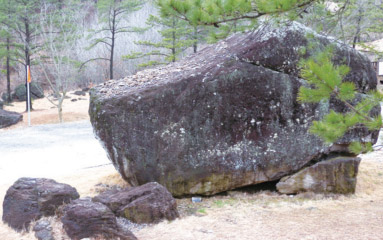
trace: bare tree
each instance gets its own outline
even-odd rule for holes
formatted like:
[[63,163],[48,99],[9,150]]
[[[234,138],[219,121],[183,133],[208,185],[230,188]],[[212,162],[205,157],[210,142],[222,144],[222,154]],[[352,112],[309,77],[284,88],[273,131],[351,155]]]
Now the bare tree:
[[63,111],[63,103],[67,94],[76,78],[78,74],[78,62],[73,59],[73,54],[76,48],[77,48],[78,30],[76,23],[82,17],[75,12],[78,12],[74,1],[65,7],[61,7],[53,6],[45,1],[41,8],[41,27],[42,37],[44,40],[44,51],[38,56],[38,62],[45,77],[53,93],[51,96],[47,96],[47,98],[58,110],[59,121],[63,123],[62,109]]

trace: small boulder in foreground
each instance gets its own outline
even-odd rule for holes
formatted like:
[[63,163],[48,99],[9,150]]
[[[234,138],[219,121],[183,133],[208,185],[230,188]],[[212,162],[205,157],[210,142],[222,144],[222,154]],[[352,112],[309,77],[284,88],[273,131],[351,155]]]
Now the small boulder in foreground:
[[3,128],[8,127],[12,125],[16,124],[23,119],[23,115],[16,112],[13,112],[0,109],[0,129]]
[[32,221],[37,220],[44,216],[53,216],[55,213],[57,208],[65,203],[69,203],[71,200],[79,198],[79,195],[76,189],[67,184],[59,183],[51,179],[37,178],[20,178],[8,189],[3,202],[3,213],[2,220],[12,228],[18,231],[25,229],[27,229]]
[[155,182],[151,182],[138,187],[129,188],[119,191],[116,190],[111,192],[107,191],[93,198],[93,201],[102,203],[106,205],[119,216],[124,217],[135,223],[155,223],[165,219],[169,220],[173,220],[180,216],[177,210],[177,205],[175,200],[166,188]]
[[98,202],[93,202],[89,199],[78,199],[65,206],[63,210],[64,214],[61,220],[64,228],[69,237],[74,240],[80,240],[80,239],[98,236],[102,236],[108,239],[112,239],[114,236],[124,240],[136,240],[137,238],[129,231],[124,229],[120,229],[115,216],[111,210],[103,204]]

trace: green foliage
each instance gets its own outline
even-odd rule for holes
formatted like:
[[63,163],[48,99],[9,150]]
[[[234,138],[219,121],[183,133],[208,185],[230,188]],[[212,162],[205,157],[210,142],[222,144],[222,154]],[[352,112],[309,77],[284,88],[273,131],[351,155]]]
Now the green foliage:
[[343,100],[351,100],[354,96],[354,91],[350,92],[350,88],[351,90],[355,89],[354,83],[342,83],[342,79],[346,76],[349,71],[348,67],[344,65],[338,66],[334,66],[331,60],[332,53],[332,49],[329,48],[319,53],[316,56],[300,62],[301,70],[301,76],[309,83],[311,87],[301,87],[299,90],[298,100],[302,102],[306,102],[313,103],[318,102],[324,99],[328,99],[335,90],[339,92],[340,98]]
[[[372,91],[358,99],[355,85],[351,82],[344,82],[343,80],[350,70],[346,65],[335,66],[332,61],[332,49],[328,48],[323,51],[308,59],[302,60],[300,64],[301,70],[301,77],[307,81],[308,86],[303,86],[299,89],[298,96],[298,100],[303,103],[317,103],[321,101],[327,101],[332,97],[337,99],[347,106],[349,111],[345,113],[336,112],[332,110],[320,121],[314,121],[309,131],[318,136],[327,143],[334,143],[340,138],[344,136],[347,131],[354,128],[366,127],[370,130],[379,130],[383,125],[381,116],[371,117],[370,114],[371,110],[383,100],[383,94],[377,91]],[[372,148],[370,143],[354,143],[350,145],[350,150],[355,153],[370,151]],[[357,102],[357,104],[352,103]]]
[[352,142],[349,147],[349,149],[352,153],[356,154],[365,153],[373,151],[373,148],[371,143],[369,141],[368,143]]
[[150,56],[155,57],[147,62],[137,65],[140,67],[144,67],[163,64],[170,62],[175,62],[183,51],[192,46],[198,41],[198,32],[184,20],[181,20],[171,15],[164,15],[159,17],[151,15],[146,22],[148,26],[159,28],[158,32],[162,35],[162,40],[158,42],[146,41],[138,41],[134,44],[147,47],[152,50],[146,53],[140,52],[133,52],[123,57],[125,60],[134,59]]
[[159,0],[159,4],[162,15],[175,15],[178,17],[188,21],[193,25],[216,25],[226,22],[236,21],[242,19],[255,19],[267,14],[280,14],[291,11],[297,10],[312,4],[316,0]]

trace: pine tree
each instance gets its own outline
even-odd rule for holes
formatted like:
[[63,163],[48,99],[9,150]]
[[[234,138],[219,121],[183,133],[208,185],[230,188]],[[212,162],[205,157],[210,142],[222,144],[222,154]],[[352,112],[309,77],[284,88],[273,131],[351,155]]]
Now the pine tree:
[[95,30],[91,31],[90,37],[92,42],[88,49],[90,49],[100,44],[104,45],[109,53],[109,57],[100,57],[91,59],[83,63],[83,65],[91,61],[98,60],[104,60],[109,62],[109,75],[110,79],[114,78],[113,70],[114,66],[115,45],[118,35],[125,33],[141,32],[143,29],[132,26],[126,26],[124,23],[124,17],[129,14],[140,9],[144,3],[143,1],[135,0],[100,0],[97,2],[97,6],[99,14],[100,28]]
[[[347,106],[349,111],[345,113],[336,112],[332,110],[321,121],[314,121],[310,129],[312,133],[318,136],[327,143],[331,143],[335,142],[345,134],[349,130],[353,128],[365,126],[370,130],[380,130],[383,126],[381,115],[372,117],[370,113],[373,108],[378,105],[383,99],[383,95],[376,90],[370,92],[355,105],[351,104],[357,100],[355,83],[342,81],[348,73],[350,69],[345,65],[335,66],[332,61],[332,48],[327,48],[326,50],[306,60],[301,60],[301,76],[308,82],[309,86],[302,86],[299,91],[298,100],[303,103],[317,103],[321,101],[328,101],[330,97],[334,97],[342,102]],[[349,147],[352,152],[356,154],[363,152],[371,151],[372,147],[371,143],[367,143],[353,142]]]
[[[6,100],[8,103],[12,101],[11,92],[11,67],[14,63],[14,59],[11,58],[13,58],[15,54],[13,49],[14,49],[15,41],[12,35],[12,29],[10,29],[7,25],[3,24],[0,29],[0,59],[5,61],[4,62],[5,68],[3,71],[6,75],[7,87],[7,95]],[[0,23],[1,23],[8,20],[7,19],[11,13],[10,12],[10,7],[11,1],[8,0],[0,2],[0,4],[3,4],[0,10],[0,12],[4,13],[8,13],[8,14],[0,16]]]
[[145,53],[143,52],[134,52],[124,57],[124,59],[134,59],[141,58],[147,56],[158,56],[158,58],[138,65],[140,67],[144,67],[163,64],[176,61],[181,53],[188,48],[194,45],[195,50],[197,47],[196,45],[198,37],[198,29],[191,27],[186,21],[178,19],[174,16],[162,16],[160,17],[152,15],[147,19],[147,25],[151,27],[160,27],[159,32],[163,39],[159,42],[143,41],[134,42],[139,45],[149,47],[154,50]]
[[[42,33],[40,26],[41,22],[41,6],[46,2],[50,4],[57,4],[61,0],[12,0],[9,5],[7,0],[0,0],[0,15],[9,17],[3,18],[2,24],[6,26],[14,38],[16,43],[14,46],[15,53],[14,60],[18,63],[24,66],[25,70],[27,65],[31,66],[34,62],[34,56],[37,56],[39,52],[41,52],[43,48],[41,42],[43,42]],[[32,110],[32,101],[30,101],[30,107]],[[33,74],[33,68],[31,68],[32,76]],[[27,103],[26,109],[28,109],[28,105]]]
[[211,25],[217,27],[224,23],[242,20],[253,20],[266,15],[275,15],[288,14],[290,17],[297,16],[319,0],[185,0],[159,0],[159,4],[162,14],[169,14],[174,15],[189,22],[193,25]]

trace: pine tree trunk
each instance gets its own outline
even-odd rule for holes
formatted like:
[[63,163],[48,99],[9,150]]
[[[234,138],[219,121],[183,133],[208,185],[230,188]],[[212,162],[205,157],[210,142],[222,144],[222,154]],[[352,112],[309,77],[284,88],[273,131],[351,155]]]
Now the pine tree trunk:
[[172,36],[172,62],[175,62],[176,60],[176,41],[175,26],[175,18],[173,17],[172,25],[173,29]]
[[112,31],[111,44],[110,61],[110,70],[109,68],[110,74],[110,79],[112,79],[114,78],[113,69],[114,61],[114,57],[115,39],[115,34],[116,28],[115,30],[116,24],[116,13],[114,10],[113,14],[112,23]]
[[197,52],[197,48],[198,34],[198,29],[196,25],[194,28],[193,41],[194,39],[193,48],[193,52],[195,53]]
[[11,93],[10,76],[10,39],[11,38],[7,37],[7,44],[6,49],[7,47],[6,65],[7,88],[7,101],[9,104],[12,100],[11,97]]
[[[26,64],[25,68],[26,72],[25,71],[26,75],[26,97],[28,98],[28,91],[27,87],[28,81],[27,72],[27,66],[30,66],[30,55],[29,48],[31,39],[31,35],[29,27],[28,19],[26,19],[24,20],[25,30],[25,44],[24,48]],[[32,110],[32,102],[31,100],[32,98],[30,93],[29,98],[29,102],[30,110]],[[26,111],[28,111],[28,101],[26,101]]]

